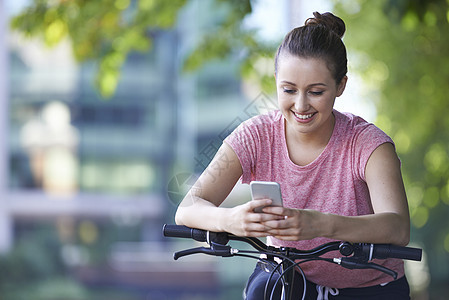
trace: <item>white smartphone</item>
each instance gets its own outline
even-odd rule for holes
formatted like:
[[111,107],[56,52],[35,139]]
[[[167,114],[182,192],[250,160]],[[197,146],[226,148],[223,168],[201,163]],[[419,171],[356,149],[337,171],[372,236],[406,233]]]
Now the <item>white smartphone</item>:
[[[283,206],[281,191],[279,183],[275,182],[261,181],[252,181],[250,184],[251,193],[252,199],[270,199],[274,202],[269,206]],[[264,207],[260,207],[253,210],[256,212],[261,212]]]

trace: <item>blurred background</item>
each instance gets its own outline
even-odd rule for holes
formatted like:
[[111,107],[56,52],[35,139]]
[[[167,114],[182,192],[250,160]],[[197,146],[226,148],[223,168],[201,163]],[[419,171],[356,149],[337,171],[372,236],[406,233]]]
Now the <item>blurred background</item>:
[[[254,262],[239,258],[223,259],[198,255],[173,261],[172,252],[196,245],[192,242],[164,239],[161,232],[163,223],[173,223],[176,206],[197,176],[207,165],[226,136],[243,120],[276,106],[273,59],[276,48],[289,30],[302,24],[315,11],[332,11],[346,21],[347,31],[344,40],[349,52],[349,83],[344,95],[337,100],[336,109],[355,113],[374,123],[394,138],[402,163],[412,219],[412,245],[424,248],[424,261],[406,265],[414,299],[446,299],[449,289],[449,103],[449,0],[320,1],[270,0],[95,0],[0,0],[0,299],[6,299],[239,299]],[[238,185],[224,204],[230,206],[249,200],[249,187]]]

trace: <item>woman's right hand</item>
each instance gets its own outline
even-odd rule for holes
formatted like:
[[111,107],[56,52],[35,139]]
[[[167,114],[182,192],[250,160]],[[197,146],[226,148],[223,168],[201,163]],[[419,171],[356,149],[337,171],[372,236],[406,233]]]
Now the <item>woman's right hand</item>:
[[236,206],[230,209],[228,216],[223,220],[227,223],[222,225],[225,231],[238,236],[259,237],[264,237],[269,235],[268,232],[271,228],[261,223],[272,220],[280,220],[283,216],[265,213],[258,213],[254,212],[254,209],[272,204],[272,199],[261,199],[259,200],[253,200],[241,205]]

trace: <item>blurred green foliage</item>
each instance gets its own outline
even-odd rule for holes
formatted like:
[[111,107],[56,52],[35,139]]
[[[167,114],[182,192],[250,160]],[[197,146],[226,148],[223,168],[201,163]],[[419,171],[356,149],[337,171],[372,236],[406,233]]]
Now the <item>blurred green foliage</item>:
[[409,202],[414,239],[422,243],[429,254],[429,266],[434,280],[444,279],[446,283],[449,276],[447,266],[449,262],[449,127],[449,102],[447,97],[449,90],[449,1],[445,0],[422,1],[418,0],[391,0],[373,1],[354,0],[345,2],[339,1],[336,5],[336,11],[346,21],[347,33],[344,39],[353,56],[349,59],[352,68],[362,73],[369,88],[365,93],[377,101],[378,116],[376,124],[393,137],[403,164],[403,171]]
[[267,61],[273,66],[273,55],[278,43],[271,41],[263,41],[257,38],[257,29],[249,29],[242,25],[245,19],[252,11],[251,0],[212,0],[208,2],[215,2],[214,6],[218,7],[223,6],[226,12],[224,17],[217,21],[216,27],[205,28],[199,43],[193,51],[184,59],[183,71],[192,71],[196,70],[209,61],[224,59],[231,57],[237,58],[240,63],[240,70],[243,77],[255,84],[261,87],[261,89],[267,92],[271,92],[275,91],[275,87],[273,79],[273,73],[266,70],[265,66]]
[[[95,85],[105,99],[114,94],[120,77],[120,71],[129,54],[133,51],[150,51],[152,44],[152,34],[158,30],[169,30],[176,26],[179,11],[190,1],[186,0],[172,0],[168,1],[156,0],[98,0],[94,1],[82,0],[67,1],[63,0],[52,1],[42,0],[35,0],[25,9],[11,20],[12,29],[19,31],[30,37],[41,37],[49,47],[56,45],[67,37],[72,44],[74,56],[79,62],[94,61],[98,62],[98,70]],[[225,12],[223,17],[217,20],[216,26],[206,27],[197,46],[185,59],[183,66],[184,71],[196,70],[206,62],[211,60],[234,56],[241,60],[241,70],[244,75],[254,78],[269,90],[273,90],[272,74],[266,74],[254,67],[259,59],[267,56],[271,57],[274,49],[274,44],[266,45],[255,39],[254,30],[243,29],[242,23],[244,19],[252,10],[250,0],[212,0],[213,6],[217,9],[224,6]]]
[[53,46],[68,37],[72,44],[75,58],[81,62],[89,60],[99,61],[98,72],[96,80],[96,84],[103,97],[109,97],[114,93],[119,80],[120,71],[129,53],[133,51],[148,51],[151,46],[151,40],[150,29],[165,29],[170,28],[176,23],[178,10],[185,4],[186,0],[173,0],[167,1],[145,0],[134,1],[128,0],[101,0],[91,1],[87,0],[67,1],[62,0],[56,1],[34,0],[24,11],[12,19],[11,27],[24,33],[29,37],[37,36],[43,38],[47,46]]

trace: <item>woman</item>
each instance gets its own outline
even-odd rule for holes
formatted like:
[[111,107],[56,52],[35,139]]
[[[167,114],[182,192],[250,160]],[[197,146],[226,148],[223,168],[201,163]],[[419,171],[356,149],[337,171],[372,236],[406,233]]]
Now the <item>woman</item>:
[[[293,29],[284,39],[275,57],[275,73],[279,110],[255,117],[243,123],[226,138],[218,153],[179,206],[176,216],[176,223],[207,230],[229,232],[236,235],[258,237],[269,236],[268,242],[273,245],[309,249],[330,240],[345,240],[351,242],[382,243],[405,245],[409,242],[410,227],[407,201],[400,169],[400,162],[396,154],[393,141],[379,129],[361,118],[348,113],[343,114],[333,109],[335,98],[343,93],[347,80],[347,66],[346,49],[341,39],[345,31],[344,21],[330,13],[320,14],[315,12],[314,17],[307,20],[304,26]],[[399,273],[399,279],[394,282],[385,274],[372,270],[349,270],[327,263],[316,262],[304,264],[303,269],[309,281],[308,297],[331,293],[337,299],[409,299],[409,289],[401,260],[388,259],[379,263]],[[231,208],[219,207],[240,178],[244,184],[253,181],[277,181],[281,186],[284,207],[264,207],[262,213],[254,213],[254,209],[271,203],[270,199],[256,200]],[[247,285],[247,299],[260,299],[265,286],[266,274],[258,265]],[[226,168],[217,167],[222,157],[226,157]]]

